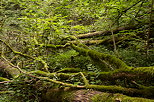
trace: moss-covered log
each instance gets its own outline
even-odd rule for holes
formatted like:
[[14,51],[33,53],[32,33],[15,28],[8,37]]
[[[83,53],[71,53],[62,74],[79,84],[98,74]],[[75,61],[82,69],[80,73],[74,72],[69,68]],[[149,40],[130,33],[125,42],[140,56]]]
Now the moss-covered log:
[[[126,79],[135,80],[154,82],[154,66],[150,67],[142,67],[127,69],[118,69],[114,71],[108,72],[100,72],[98,77],[99,79],[112,81],[118,79],[122,80]],[[91,73],[91,77],[92,75],[93,74],[95,75],[95,73]]]
[[[102,69],[102,71],[106,71],[118,69],[122,68],[125,69],[130,69],[130,67],[126,65],[123,61],[119,59],[114,56],[108,54],[100,53],[96,51],[88,49],[86,49],[76,46],[73,44],[71,44],[72,48],[78,52],[82,55],[88,56],[98,65],[102,68],[104,69]],[[103,68],[103,67],[104,67],[107,66],[109,67],[107,68]],[[104,63],[105,66],[103,66]]]
[[81,69],[79,68],[64,68],[62,69],[57,71],[57,73],[61,72],[68,73],[72,73],[81,72]]
[[36,46],[44,47],[49,48],[57,49],[58,48],[64,48],[66,46],[64,45],[60,45],[48,44],[36,44]]
[[[108,44],[112,45],[113,41],[113,37],[111,36],[106,38],[105,38],[101,40],[88,40],[90,39],[86,40],[82,39],[83,40],[78,40],[68,41],[68,43],[78,44],[79,42],[86,45],[95,45],[93,44],[97,45],[101,44],[106,45],[110,45]],[[123,42],[121,41],[129,40],[130,42],[131,38],[132,38],[136,37],[131,35],[126,36],[122,36],[114,35],[114,39],[116,43],[117,44]]]
[[[111,81],[111,82],[115,80],[123,80],[127,79],[131,80],[146,81],[144,80],[148,81],[147,80],[150,82],[154,82],[154,67],[137,67],[139,68],[123,69],[117,69],[113,71],[105,72],[99,72],[99,74],[94,72],[81,72],[88,77],[94,77],[98,76],[97,77],[96,79],[98,80],[107,81]],[[79,73],[68,73],[69,71],[65,73],[59,72],[60,73],[55,72],[57,73],[48,73],[43,71],[38,70],[34,71],[33,71],[29,73],[37,74],[37,75],[51,78],[55,77],[55,76],[61,79],[67,79],[74,76],[79,75]]]
[[0,95],[3,94],[7,94],[14,93],[14,91],[0,91]]
[[9,79],[2,77],[0,77],[0,81],[11,81]]
[[28,72],[32,74],[37,74],[37,75],[51,78],[54,78],[55,76],[63,80],[65,80],[73,76],[75,76],[79,74],[80,73],[55,73],[57,72],[53,73],[49,73],[39,70],[35,70],[37,71]]

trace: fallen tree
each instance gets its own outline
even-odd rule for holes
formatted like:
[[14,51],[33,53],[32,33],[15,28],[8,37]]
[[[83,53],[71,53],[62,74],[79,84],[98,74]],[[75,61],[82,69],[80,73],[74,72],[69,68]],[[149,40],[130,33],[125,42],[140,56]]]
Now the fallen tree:
[[110,31],[99,31],[85,34],[76,35],[75,37],[79,39],[88,38],[92,37],[101,36],[111,35],[112,32],[115,33],[114,34],[118,33],[119,31],[128,30],[132,29],[133,30],[138,28],[138,25],[136,25],[132,26],[120,27],[112,30],[112,31],[113,32]]
[[[89,56],[93,62],[101,68],[102,72],[100,72],[98,76],[96,73],[90,73],[81,71],[83,70],[73,68],[69,68],[61,70],[58,71],[53,73],[37,70],[30,72],[23,70],[18,66],[15,66],[2,55],[2,59],[3,59],[0,63],[0,69],[1,71],[6,73],[12,77],[13,78],[19,77],[23,74],[24,74],[29,77],[31,77],[38,80],[42,80],[44,84],[45,81],[56,84],[61,86],[64,87],[63,92],[65,89],[65,87],[69,87],[69,91],[73,91],[75,89],[94,89],[96,90],[114,93],[120,93],[125,94],[131,96],[137,96],[144,97],[153,98],[154,94],[154,87],[150,86],[154,81],[154,67],[145,67],[135,68],[127,66],[123,61],[119,59],[114,56],[102,53],[97,52],[93,50],[83,48],[76,46],[73,44],[69,44],[73,49],[77,51],[80,55]],[[78,78],[82,77],[83,81],[81,81],[82,85],[76,85],[72,83],[65,82],[65,80],[69,79],[70,77],[74,77],[78,75],[77,79]],[[97,80],[101,80],[103,82],[108,82],[108,84],[106,85],[89,84],[91,75],[92,76],[97,77]],[[14,50],[7,44],[6,44],[10,49],[13,52],[20,55],[26,57],[30,55],[24,54],[23,54]],[[10,82],[10,80],[1,77],[1,80]],[[61,79],[62,80],[54,80],[55,76]],[[50,93],[50,91],[53,92],[52,88],[49,92],[49,90],[44,93]],[[145,80],[146,82],[148,79],[149,84],[148,86],[148,83],[144,84]],[[122,83],[118,83],[119,79]],[[59,90],[55,92],[59,93]],[[46,99],[50,100],[49,97]],[[47,97],[45,96],[47,95],[43,96],[41,97]]]
[[[101,39],[96,40],[98,39],[77,39],[76,37],[77,40],[68,41],[67,43],[69,43],[78,44],[79,42],[86,45],[108,45],[112,46],[113,44],[113,36],[108,36],[110,37],[107,37],[103,39],[99,40]],[[131,41],[132,40],[133,42],[134,38],[137,38],[137,35],[116,35],[115,33],[114,38],[115,43],[116,41],[116,45],[121,44],[119,43],[124,42]],[[48,44],[47,47],[50,47]]]

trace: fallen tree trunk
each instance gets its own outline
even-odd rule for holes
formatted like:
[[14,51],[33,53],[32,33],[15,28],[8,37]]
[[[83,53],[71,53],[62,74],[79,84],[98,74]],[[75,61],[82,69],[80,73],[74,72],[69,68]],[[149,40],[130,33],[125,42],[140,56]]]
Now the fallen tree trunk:
[[71,44],[71,47],[82,55],[87,56],[88,56],[100,67],[102,71],[106,71],[118,69],[122,68],[125,69],[130,69],[130,67],[126,65],[123,61],[119,59],[114,56],[112,56],[108,54],[100,53],[96,51],[88,49],[86,49],[76,46],[73,44]]
[[[112,45],[113,41],[113,37],[111,35],[110,37],[102,39],[103,40],[78,40],[68,41],[68,43],[77,44],[80,42],[81,43],[87,45],[92,45],[97,44],[95,45],[103,44],[104,45],[105,44]],[[115,40],[116,44],[117,44],[123,41],[128,40],[130,41],[131,39],[132,38],[136,37],[131,35],[127,36],[122,36],[120,37],[117,35],[114,36]]]
[[[76,34],[76,38],[82,39],[83,38],[88,38],[96,36],[101,36],[110,35],[111,33],[111,31],[99,31],[97,32],[90,33],[77,35]],[[114,34],[118,33],[120,31],[133,29],[137,29],[137,25],[133,26],[121,27],[120,27],[116,29],[112,30]]]

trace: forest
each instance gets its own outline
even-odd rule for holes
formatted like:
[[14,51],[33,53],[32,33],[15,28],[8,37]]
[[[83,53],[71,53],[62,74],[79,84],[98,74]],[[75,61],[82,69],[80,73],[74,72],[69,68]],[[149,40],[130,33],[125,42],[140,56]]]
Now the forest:
[[0,5],[0,102],[154,102],[154,0],[1,0]]

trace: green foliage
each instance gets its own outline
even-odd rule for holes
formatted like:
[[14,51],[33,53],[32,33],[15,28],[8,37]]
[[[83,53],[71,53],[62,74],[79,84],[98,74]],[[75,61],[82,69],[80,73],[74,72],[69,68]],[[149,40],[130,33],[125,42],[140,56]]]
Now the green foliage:
[[[134,67],[143,66],[154,66],[153,58],[154,60],[153,44],[147,44],[149,41],[153,42],[153,38],[148,37],[149,24],[151,11],[150,10],[152,0],[1,0],[0,7],[1,5],[0,14],[0,38],[8,43],[11,47],[17,51],[24,53],[36,58],[35,60],[28,59],[17,55],[12,52],[6,47],[4,43],[0,43],[0,54],[3,52],[9,61],[27,71],[31,71],[40,69],[44,66],[39,62],[42,60],[47,63],[50,72],[55,72],[64,68],[79,68],[84,71],[93,72],[97,73],[99,75],[100,70],[91,61],[89,57],[80,55],[76,52],[70,48],[63,49],[53,48],[48,48],[45,46],[49,44],[58,45],[62,45],[66,43],[63,39],[67,36],[78,35],[82,33],[86,33],[96,31],[101,31],[110,30],[122,26],[138,24],[143,26],[136,30],[121,31],[114,36],[121,37],[126,37],[127,39],[116,42],[119,58],[126,62],[128,66],[129,65]],[[14,90],[16,97],[24,101],[28,102],[32,102],[40,100],[39,97],[42,90],[34,90],[35,84],[37,80],[28,78],[24,76],[16,79],[9,86],[9,90]],[[117,56],[117,54],[113,50],[113,44],[108,44],[107,42],[106,46],[101,45],[99,46],[92,46],[88,48],[107,54]],[[82,85],[83,83],[78,75],[77,78],[72,77],[72,78],[65,82],[70,82],[76,85]],[[96,80],[98,77],[90,77],[89,79],[91,84],[101,84],[100,80]],[[9,102],[9,96],[7,98],[4,94],[4,98],[0,97],[4,101]],[[103,39],[108,37],[104,35],[97,39]],[[3,76],[3,73],[0,73],[0,76]],[[12,102],[14,100],[10,100]]]
[[8,90],[14,91],[15,92],[11,95],[13,96],[10,96],[10,101],[12,102],[11,100],[15,101],[19,102],[18,101],[22,100],[22,102],[39,102],[41,97],[40,98],[41,94],[42,90],[43,92],[43,87],[47,87],[45,86],[41,83],[38,82],[40,81],[35,80],[37,79],[32,78],[22,75],[21,76],[13,80],[13,82],[9,83],[8,84]]
[[119,51],[119,55],[120,54],[122,59],[130,66],[137,67],[141,67],[150,66],[154,66],[154,61],[153,63],[154,56],[154,52],[152,51],[147,54],[144,52],[134,50],[130,49],[124,49],[126,50],[122,49]]
[[[120,59],[121,59],[128,65],[134,67],[143,67],[150,66],[154,66],[154,62],[153,61],[154,57],[154,53],[153,50],[149,51],[148,50],[148,54],[146,53],[144,47],[143,49],[143,45],[138,45],[138,43],[134,41],[135,44],[131,44],[134,42],[128,42],[130,43],[128,48],[124,49],[121,47],[119,47],[118,52]],[[92,48],[97,51],[108,54],[115,56],[117,55],[112,51],[107,48],[108,47],[101,46],[95,47],[97,46],[93,46]],[[123,46],[122,44],[121,46]]]
[[1,102],[16,102],[20,100],[13,99],[15,98],[11,95],[7,94],[2,94],[4,95],[0,95],[0,98]]
[[88,71],[92,70],[90,71],[96,70],[89,67],[91,66],[91,67],[93,66],[94,67],[91,63],[93,62],[90,62],[90,58],[86,56],[81,56],[83,55],[79,56],[78,54],[79,53],[73,50],[67,50],[69,51],[57,53],[56,55],[52,55],[52,57],[49,57],[48,62],[50,62],[49,65],[51,70],[54,71],[58,71],[59,69],[68,68],[79,68],[83,70],[90,70]]
[[60,69],[65,68],[74,67],[72,66],[71,65],[71,56],[74,56],[78,54],[73,50],[70,50],[66,52],[61,51],[63,52],[59,53],[55,54],[57,55],[52,55],[51,58],[50,56],[48,60],[50,61],[49,65],[51,68],[52,69],[55,71]]

